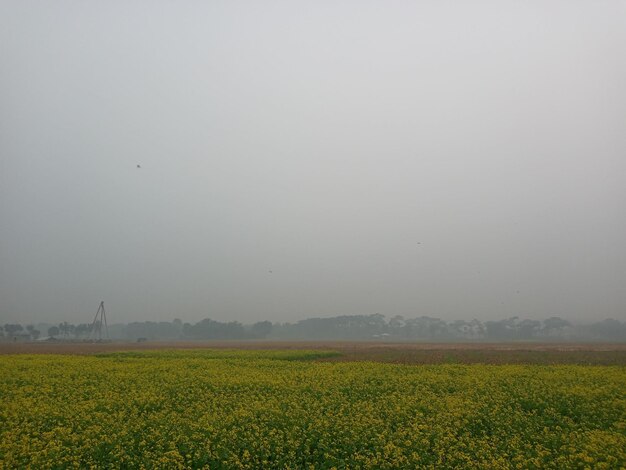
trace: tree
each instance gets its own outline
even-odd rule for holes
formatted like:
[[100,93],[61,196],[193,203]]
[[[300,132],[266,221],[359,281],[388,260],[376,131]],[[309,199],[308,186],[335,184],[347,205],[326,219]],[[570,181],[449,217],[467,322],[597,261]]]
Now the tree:
[[620,340],[622,341],[626,339],[626,323],[623,323],[615,319],[611,318],[592,324],[588,327],[593,334],[599,338],[615,340]]
[[406,323],[404,317],[401,315],[396,315],[389,320],[389,332],[394,335],[401,335]]
[[5,324],[3,329],[7,332],[8,336],[12,336],[17,333],[23,331],[23,328],[21,324]]
[[455,337],[465,338],[466,337],[471,336],[471,326],[469,322],[462,320],[455,320],[448,326],[448,330],[451,335]]
[[241,339],[246,337],[244,328],[242,324],[236,321],[232,322],[224,323],[208,319],[204,319],[193,325],[185,323],[183,327],[185,336],[194,339]]
[[518,336],[523,339],[529,339],[533,337],[539,331],[541,326],[541,322],[534,320],[525,319],[520,322],[517,326],[518,332]]
[[484,337],[486,332],[485,329],[484,325],[478,319],[474,319],[469,322],[470,327],[471,335],[474,338],[482,338]]
[[562,319],[559,317],[554,316],[547,319],[543,322],[545,330],[559,330],[563,328],[567,327],[571,325],[567,320]]
[[499,321],[488,321],[484,324],[487,332],[487,336],[491,339],[514,339],[515,337],[518,317],[515,316],[508,319],[504,319]]
[[63,322],[58,325],[59,331],[61,333],[62,333],[64,337],[67,337],[74,333],[75,327],[73,324],[69,324],[68,322]]
[[50,337],[54,337],[59,335],[60,332],[58,327],[57,326],[53,326],[48,329],[48,334]]
[[87,334],[90,330],[91,325],[83,323],[76,325],[74,329],[74,337],[79,338],[87,335]]
[[251,329],[253,337],[258,338],[265,338],[269,335],[272,330],[272,323],[268,321],[261,321],[253,324]]
[[176,331],[176,335],[179,339],[183,334],[183,323],[179,318],[175,318],[172,323]]
[[32,339],[37,340],[40,334],[40,331],[36,329],[35,329],[34,325],[30,324],[32,325],[27,325],[27,327],[26,328],[30,335]]

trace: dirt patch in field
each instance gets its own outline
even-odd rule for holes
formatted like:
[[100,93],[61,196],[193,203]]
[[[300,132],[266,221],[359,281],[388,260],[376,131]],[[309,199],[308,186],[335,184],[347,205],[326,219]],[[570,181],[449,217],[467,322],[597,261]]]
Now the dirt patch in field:
[[494,364],[498,365],[511,364],[536,364],[540,365],[563,364],[598,365],[626,365],[626,351],[622,349],[615,350],[553,349],[498,349],[494,348],[474,349],[444,348],[440,349],[378,349],[351,351],[343,351],[341,356],[320,360],[329,362],[344,361],[367,361],[417,365],[436,364]]
[[80,342],[0,343],[0,354],[92,354],[117,351],[172,349],[201,349],[205,348],[228,349],[285,349],[334,350],[340,352],[341,356],[320,360],[325,361],[369,361],[408,364],[433,364],[448,363],[471,364],[475,363],[498,364],[578,364],[601,365],[626,365],[626,344],[621,343],[410,343],[328,341],[180,341],[176,342],[126,342],[92,343]]

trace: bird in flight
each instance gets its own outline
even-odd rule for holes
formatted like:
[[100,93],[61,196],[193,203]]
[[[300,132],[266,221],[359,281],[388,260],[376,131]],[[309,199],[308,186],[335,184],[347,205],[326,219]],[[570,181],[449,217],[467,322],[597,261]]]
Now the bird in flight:
[[139,164],[136,165],[137,168],[141,168],[141,165]]

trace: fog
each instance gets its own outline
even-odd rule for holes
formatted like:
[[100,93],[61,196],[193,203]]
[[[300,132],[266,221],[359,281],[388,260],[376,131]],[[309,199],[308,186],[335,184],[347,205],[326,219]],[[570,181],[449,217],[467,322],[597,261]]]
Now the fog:
[[269,1],[160,2],[6,1],[0,8],[0,322],[89,322],[103,299],[111,322],[149,320],[294,321],[308,317],[374,313],[459,319],[544,318],[555,315],[574,321],[626,318],[626,3],[622,1],[362,2]]

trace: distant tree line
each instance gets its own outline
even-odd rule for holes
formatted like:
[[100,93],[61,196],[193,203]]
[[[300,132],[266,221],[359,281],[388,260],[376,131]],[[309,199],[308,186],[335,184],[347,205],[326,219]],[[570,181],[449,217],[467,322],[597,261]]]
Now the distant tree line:
[[[123,340],[197,340],[220,339],[262,339],[268,337],[273,327],[272,323],[268,321],[262,321],[249,325],[244,325],[239,322],[221,322],[208,319],[204,319],[194,324],[184,323],[178,318],[170,322],[165,321],[157,322],[150,321],[108,325],[109,338]],[[92,324],[81,323],[76,325],[67,322],[63,322],[56,325],[42,323],[37,325],[36,329],[34,325],[8,324],[0,325],[0,341],[32,341],[41,340],[78,341],[90,339],[92,331]],[[43,337],[40,330],[45,331],[48,335]]]
[[[324,318],[310,318],[293,323],[273,323],[264,320],[247,326],[237,321],[222,322],[206,318],[194,324],[184,323],[180,320],[154,322],[150,321],[110,325],[108,329],[111,339],[128,340],[196,340],[231,339],[355,340],[424,341],[514,341],[537,340],[590,341],[626,341],[626,323],[612,318],[589,324],[574,324],[559,317],[553,317],[540,321],[513,317],[497,321],[459,320],[448,322],[441,319],[427,316],[408,318],[398,315],[388,318],[380,314],[366,315],[349,315]],[[89,340],[92,326],[88,324],[73,324],[63,322],[57,325],[41,324],[37,325],[5,324],[0,326],[0,341],[67,340]],[[42,336],[41,331],[45,331],[48,336]]]
[[356,315],[306,319],[293,324],[274,325],[273,336],[277,338],[302,339],[383,339],[398,341],[427,340],[443,341],[474,340],[481,341],[560,340],[626,341],[626,322],[610,319],[590,324],[576,325],[559,317],[551,317],[542,321],[525,319],[514,317],[497,321],[459,320],[448,322],[441,319],[427,316],[408,318],[398,315],[387,320],[381,313],[371,315]]
[[39,338],[40,334],[40,331],[36,329],[34,325],[30,324],[24,327],[20,324],[8,324],[0,325],[0,339],[5,338],[12,338],[14,339],[18,337],[31,339],[35,340]]

